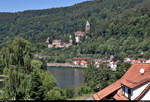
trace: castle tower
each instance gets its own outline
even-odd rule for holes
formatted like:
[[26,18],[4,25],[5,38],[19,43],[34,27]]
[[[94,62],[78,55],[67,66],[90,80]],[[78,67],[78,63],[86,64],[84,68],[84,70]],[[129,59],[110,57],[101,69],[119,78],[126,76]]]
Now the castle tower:
[[90,25],[88,21],[86,22],[85,31],[89,31],[90,29]]

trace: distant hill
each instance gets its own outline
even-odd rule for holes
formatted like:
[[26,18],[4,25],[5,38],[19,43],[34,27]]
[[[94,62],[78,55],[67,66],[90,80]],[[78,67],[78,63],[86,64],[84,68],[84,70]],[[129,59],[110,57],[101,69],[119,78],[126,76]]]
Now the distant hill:
[[[48,36],[50,36],[51,40],[56,39],[60,39],[67,41],[70,34],[73,35],[75,31],[79,30],[84,31],[85,23],[88,19],[91,25],[91,29],[90,33],[91,33],[93,37],[85,41],[79,46],[77,48],[80,54],[87,54],[110,55],[112,54],[120,57],[121,56],[131,55],[143,52],[148,53],[144,56],[147,56],[150,48],[147,44],[149,43],[148,40],[143,40],[143,38],[149,39],[150,30],[149,27],[150,22],[149,18],[150,14],[150,8],[148,5],[150,2],[149,0],[92,0],[94,1],[89,1],[81,3],[68,7],[57,8],[41,10],[35,10],[13,13],[0,13],[0,47],[5,46],[10,43],[11,40],[16,36],[21,36],[28,40],[30,40],[34,45],[40,49],[42,49],[41,45],[45,41]],[[140,43],[137,46],[136,43]]]

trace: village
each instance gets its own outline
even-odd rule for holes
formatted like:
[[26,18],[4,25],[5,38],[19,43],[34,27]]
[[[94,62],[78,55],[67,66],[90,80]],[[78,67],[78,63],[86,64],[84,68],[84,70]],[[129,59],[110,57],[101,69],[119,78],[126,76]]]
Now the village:
[[[116,71],[117,69],[118,63],[120,62],[119,60],[115,61],[113,60],[114,58],[113,54],[112,56],[111,54],[110,58],[106,57],[104,58],[100,58],[94,59],[90,57],[73,57],[72,62],[73,63],[47,63],[48,66],[61,66],[65,67],[82,68],[87,68],[89,64],[94,63],[95,67],[98,68],[99,68],[101,64],[105,63],[109,66],[112,71]],[[60,38],[59,40],[55,39],[54,39],[51,44],[50,42],[51,40],[49,36],[46,40],[46,41],[48,48],[64,48],[64,47],[68,48],[72,46],[73,44],[72,36],[71,35],[67,38],[69,38],[69,43],[67,43],[63,42]],[[87,20],[85,27],[85,32],[81,31],[77,31],[74,33],[75,37],[75,45],[79,45],[82,41],[81,39],[84,37],[86,38],[89,36],[85,34],[87,33],[86,32],[90,31],[90,24]],[[147,60],[143,58],[136,59],[130,58],[127,57],[126,59],[125,57],[123,62],[126,63],[134,64],[139,63],[150,63],[150,60]]]

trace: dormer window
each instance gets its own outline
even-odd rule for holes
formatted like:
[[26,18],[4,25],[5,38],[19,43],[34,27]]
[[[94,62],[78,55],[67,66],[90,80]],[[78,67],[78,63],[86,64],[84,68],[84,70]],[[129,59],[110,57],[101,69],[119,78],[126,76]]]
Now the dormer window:
[[126,98],[131,99],[132,93],[132,89],[125,86],[121,87],[123,88],[123,96],[128,97]]
[[131,99],[131,90],[132,89],[128,88],[128,98]]

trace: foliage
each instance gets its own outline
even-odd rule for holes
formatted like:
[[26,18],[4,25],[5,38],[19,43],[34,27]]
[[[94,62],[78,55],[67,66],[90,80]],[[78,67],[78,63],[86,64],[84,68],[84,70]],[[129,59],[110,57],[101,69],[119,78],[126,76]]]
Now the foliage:
[[128,69],[129,67],[130,69],[131,64],[127,63],[119,63],[116,71],[115,74],[116,79],[120,79],[125,73]]
[[53,99],[53,97],[47,95],[51,94],[49,95],[53,94],[54,90],[58,90],[56,91],[62,93],[58,95],[56,99],[65,99],[65,95],[62,89],[61,89],[57,87],[56,89],[56,81],[52,75],[52,74],[46,71],[44,67],[46,66],[42,64],[46,63],[43,61],[38,60],[34,60],[32,57],[31,50],[31,44],[27,41],[22,38],[18,37],[20,38],[15,38],[12,44],[8,47],[1,50],[2,61],[2,65],[4,66],[3,70],[3,74],[8,77],[6,77],[4,83],[3,93],[1,97],[2,100],[38,100],[49,99]]
[[46,100],[65,100],[66,99],[65,92],[61,89],[58,87],[54,87],[54,88],[46,93],[45,101]]
[[102,89],[110,84],[110,83],[114,77],[114,75],[112,71],[111,72],[110,68],[105,64],[102,65],[101,64],[99,68],[97,68],[93,65],[91,65],[86,69],[85,76],[85,84],[86,82],[88,87],[89,86],[91,87],[93,91],[97,91],[100,89],[96,87],[99,86],[100,88],[101,89]]
[[[92,0],[94,1],[89,1],[78,4],[73,6],[67,7],[57,8],[42,10],[35,10],[13,13],[0,13],[0,22],[1,20],[0,29],[0,43],[1,41],[0,47],[9,45],[14,36],[21,36],[26,39],[32,42],[36,48],[33,52],[37,51],[42,53],[49,54],[49,50],[46,48],[47,46],[45,42],[46,38],[50,35],[50,41],[57,39],[61,39],[65,42],[68,42],[70,35],[74,36],[74,32],[78,30],[84,31],[85,23],[88,19],[91,25],[91,30],[86,34],[92,36],[82,42],[79,46],[74,46],[70,49],[63,49],[59,51],[57,49],[53,49],[50,54],[53,55],[57,54],[57,57],[59,53],[59,58],[57,58],[58,62],[64,62],[63,56],[71,58],[73,56],[95,56],[93,57],[101,56],[101,57],[105,56],[114,55],[120,58],[127,56],[137,58],[138,56],[148,58],[150,49],[149,44],[149,19],[150,10],[149,5],[149,0]],[[136,39],[129,43],[128,42],[132,38]],[[139,54],[143,51],[144,54],[142,55]]]
[[[119,63],[117,67],[117,71],[116,72],[112,72],[109,67],[105,64],[101,64],[100,67],[97,68],[93,65],[88,66],[88,67],[85,72],[85,83],[86,85],[84,86],[89,86],[92,90],[92,91],[96,92],[104,88],[114,82],[122,77],[131,65],[128,63]],[[80,91],[82,92],[80,88],[79,93]]]
[[72,88],[67,88],[65,91],[67,99],[68,98],[72,98],[73,97],[75,93],[74,94],[74,89]]
[[81,96],[85,94],[87,94],[92,92],[91,87],[87,86],[80,86],[82,87],[78,88],[78,95]]

